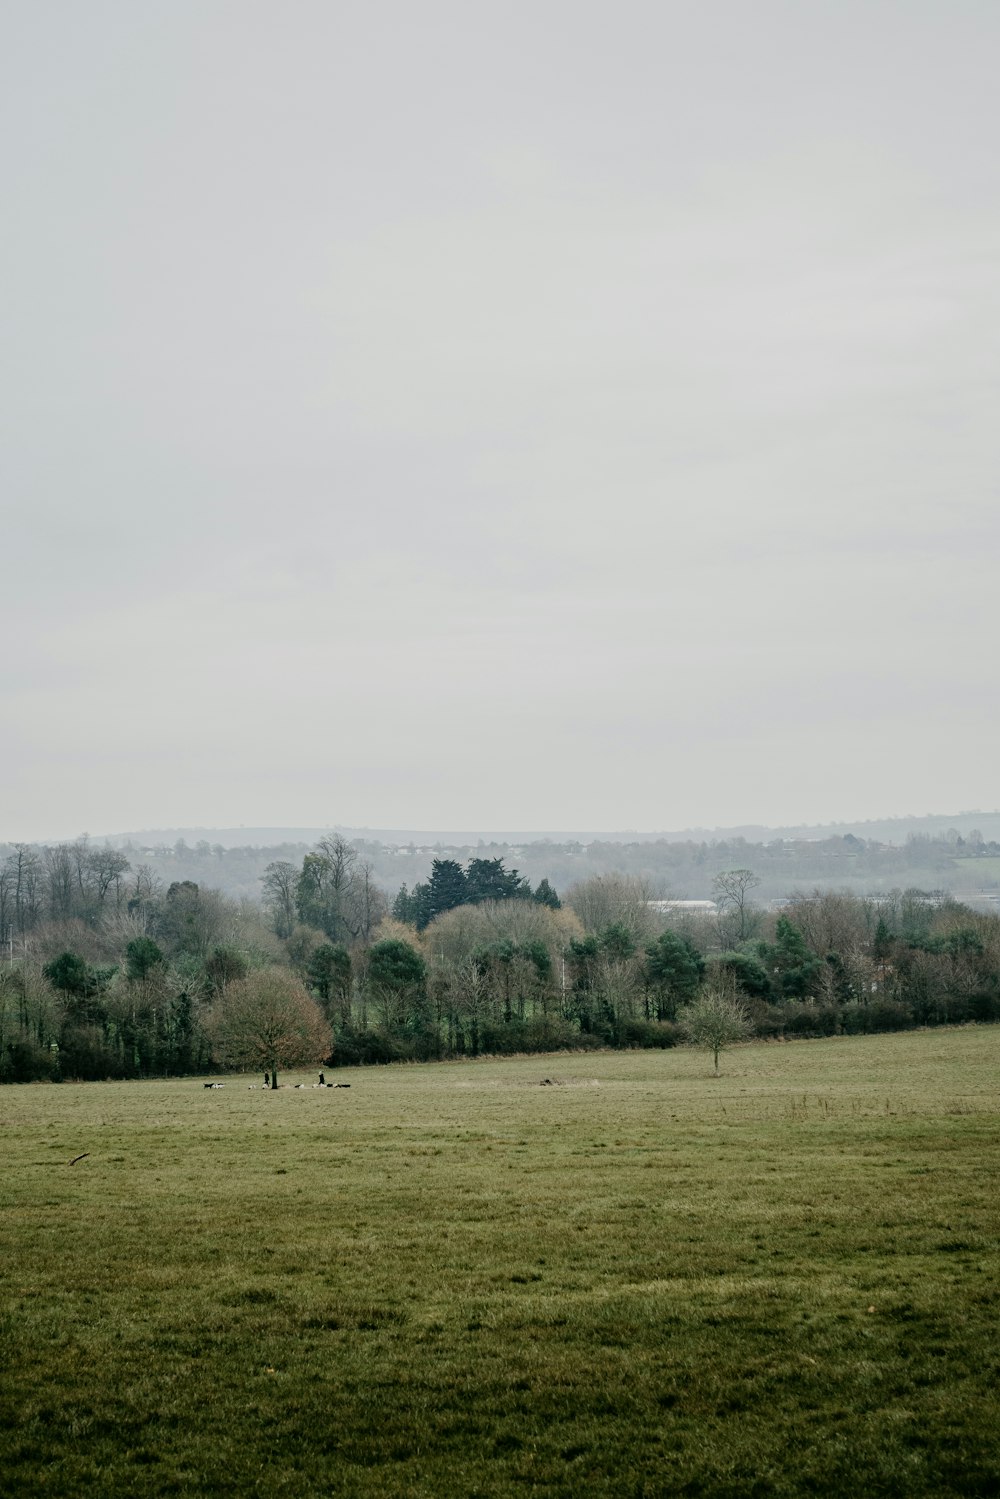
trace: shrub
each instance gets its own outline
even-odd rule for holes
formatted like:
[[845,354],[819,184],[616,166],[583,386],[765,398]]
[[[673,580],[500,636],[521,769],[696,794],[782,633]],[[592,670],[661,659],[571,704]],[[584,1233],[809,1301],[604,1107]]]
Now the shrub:
[[784,1034],[792,1036],[804,1036],[817,1037],[835,1035],[840,1028],[840,1016],[836,1006],[805,1002],[783,1006],[782,1010],[784,1017]]
[[480,1051],[494,1055],[511,1055],[519,1053],[534,1053],[572,1049],[594,1049],[607,1044],[603,1038],[578,1031],[576,1027],[562,1020],[551,1017],[538,1017],[526,1020],[483,1025],[480,1041]]
[[327,1061],[327,1066],[383,1065],[394,1061],[414,1060],[414,1048],[412,1042],[381,1030],[373,1031],[345,1028],[336,1030],[333,1057]]
[[10,1042],[0,1058],[0,1082],[28,1082],[50,1080],[56,1076],[58,1071],[58,1054],[40,1045],[29,1037],[22,1037]]
[[902,1002],[882,997],[867,1003],[852,1002],[844,1006],[841,1012],[841,1023],[846,1034],[868,1034],[913,1028],[918,1023],[910,1007]]
[[669,1021],[655,1021],[640,1019],[630,1019],[622,1022],[618,1031],[617,1045],[623,1048],[646,1049],[665,1049],[674,1047],[680,1043],[681,1035],[679,1026]]
[[873,1031],[883,1032],[914,1028],[918,1023],[910,1007],[902,1001],[885,998],[880,998],[868,1006],[871,1019],[871,1027]]
[[763,1039],[774,1039],[784,1035],[788,1011],[788,1006],[769,1004],[759,1001],[749,1002],[747,1007],[756,1035]]
[[117,1079],[126,1076],[126,1070],[120,1057],[107,1041],[101,1028],[95,1025],[80,1024],[65,1027],[60,1040],[59,1074],[62,1079],[94,1080]]
[[987,992],[981,992],[972,996],[969,1003],[970,1018],[976,1021],[983,1022],[1000,1020],[1000,994]]

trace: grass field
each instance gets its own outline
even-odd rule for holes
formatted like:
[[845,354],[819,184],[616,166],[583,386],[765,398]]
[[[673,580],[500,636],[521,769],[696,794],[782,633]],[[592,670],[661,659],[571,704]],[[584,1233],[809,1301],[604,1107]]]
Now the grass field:
[[341,1071],[350,1089],[251,1091],[243,1078],[209,1091],[199,1081],[8,1087],[0,1090],[2,1353],[0,1487],[9,1494],[572,1495],[1000,1494],[1000,1190],[1000,1026],[739,1048],[725,1056],[718,1081],[704,1052],[608,1053]]
[[977,890],[1000,879],[1000,857],[985,856],[981,858],[969,859],[951,859],[951,868],[954,872],[953,878],[958,889]]

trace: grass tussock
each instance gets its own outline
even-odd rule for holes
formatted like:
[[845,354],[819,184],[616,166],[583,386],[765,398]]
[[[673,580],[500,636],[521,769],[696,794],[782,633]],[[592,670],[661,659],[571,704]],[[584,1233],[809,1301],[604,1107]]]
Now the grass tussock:
[[355,1074],[352,1090],[251,1090],[237,1078],[214,1092],[194,1082],[9,1087],[0,1092],[2,1142],[0,1443],[9,1493],[438,1495],[713,1494],[991,1495],[1000,1492],[995,1430],[1000,1378],[998,1028],[738,1048],[715,1081],[705,1056],[684,1051],[493,1061]]

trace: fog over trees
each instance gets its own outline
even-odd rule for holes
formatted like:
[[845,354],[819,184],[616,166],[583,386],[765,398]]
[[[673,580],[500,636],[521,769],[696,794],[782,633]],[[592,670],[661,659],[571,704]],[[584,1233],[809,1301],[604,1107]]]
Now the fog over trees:
[[[988,883],[1000,850],[982,837],[911,840],[901,848],[860,846],[848,855],[888,869],[911,857],[953,872],[968,863],[982,873],[980,909],[939,888],[806,889],[770,896],[795,847],[739,841],[588,846],[586,862],[564,846],[562,856],[579,876],[563,882],[557,844],[523,845],[517,867],[492,851],[431,853],[425,878],[387,889],[384,869],[397,855],[333,832],[300,853],[287,847],[238,853],[258,871],[256,895],[232,895],[211,882],[227,865],[226,849],[153,851],[158,863],[185,877],[168,880],[129,850],[89,842],[7,846],[0,857],[0,1080],[124,1077],[383,1061],[604,1046],[672,1046],[682,1040],[735,1039],[743,1023],[761,1037],[849,1033],[1000,1018],[1000,914],[988,909]],[[676,887],[656,872],[657,859],[677,872],[699,870],[699,884]],[[553,855],[554,873],[534,874],[545,855]],[[192,856],[203,879],[189,878]]]
[[[536,888],[546,878],[557,891],[601,873],[629,872],[646,882],[654,894],[681,899],[712,899],[714,878],[721,871],[749,868],[760,882],[756,897],[765,903],[822,885],[865,895],[900,888],[944,889],[964,899],[1000,898],[1000,813],[975,813],[800,829],[749,828],[653,835],[590,833],[531,835],[372,832],[289,829],[174,830],[57,845],[53,854],[63,867],[64,901],[79,875],[77,864],[101,848],[125,858],[133,870],[143,867],[167,884],[186,879],[236,897],[261,898],[261,880],[271,865],[269,887],[272,897],[284,900],[287,917],[294,917],[294,896],[288,880],[298,878],[304,856],[339,835],[391,902],[404,883],[409,891],[429,880],[433,859],[450,859],[465,867],[470,859],[502,861],[507,871],[516,870]],[[14,852],[15,844],[0,844],[0,864]],[[83,842],[84,854],[71,852]],[[29,846],[41,858],[41,846]]]

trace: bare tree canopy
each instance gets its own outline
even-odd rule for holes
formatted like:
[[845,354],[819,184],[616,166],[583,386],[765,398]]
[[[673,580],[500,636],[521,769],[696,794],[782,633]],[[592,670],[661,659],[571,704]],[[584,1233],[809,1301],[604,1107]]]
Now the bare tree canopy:
[[722,985],[707,987],[696,1000],[681,1011],[678,1018],[683,1033],[691,1044],[710,1050],[714,1056],[715,1075],[719,1076],[719,1057],[722,1050],[735,1042],[747,1039],[753,1034],[753,1027],[744,1001]]
[[750,892],[761,884],[760,878],[747,867],[718,873],[713,880],[713,893],[719,912],[719,924],[724,946],[743,942],[754,933],[759,919],[758,909],[751,901]]
[[653,923],[650,902],[657,897],[653,886],[641,876],[614,872],[597,876],[572,886],[565,896],[566,903],[571,906],[588,932],[599,932],[613,925],[626,926],[636,939],[645,940],[652,935]]

